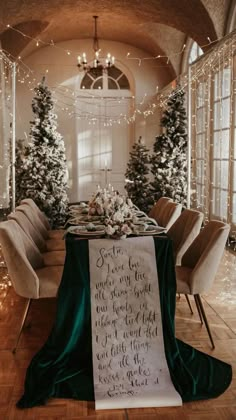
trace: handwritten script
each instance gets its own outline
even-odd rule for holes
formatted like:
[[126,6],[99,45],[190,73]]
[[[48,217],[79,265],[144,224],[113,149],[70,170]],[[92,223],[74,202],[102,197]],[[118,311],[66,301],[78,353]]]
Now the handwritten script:
[[93,352],[94,386],[95,392],[96,408],[123,408],[143,406],[158,406],[158,394],[162,397],[167,387],[171,387],[171,399],[173,392],[177,394],[177,402],[165,404],[166,405],[180,405],[181,401],[171,382],[165,357],[164,350],[158,282],[154,244],[151,237],[131,238],[125,240],[94,240],[89,242],[90,274]]

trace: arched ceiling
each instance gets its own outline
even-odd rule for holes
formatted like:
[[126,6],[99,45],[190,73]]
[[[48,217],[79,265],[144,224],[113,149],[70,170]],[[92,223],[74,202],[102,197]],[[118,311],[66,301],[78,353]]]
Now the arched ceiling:
[[208,39],[215,40],[224,34],[225,21],[230,5],[230,0],[114,0],[39,0],[6,0],[0,2],[0,37],[3,48],[14,56],[20,55],[24,57],[30,54],[37,48],[36,43],[7,27],[7,24],[32,37],[50,43],[51,39],[54,43],[74,39],[92,38],[94,29],[92,15],[99,15],[98,28],[99,39],[103,39],[121,42],[141,49],[154,56],[163,55],[170,57],[167,67],[166,59],[162,59],[170,81],[179,73],[181,54],[174,54],[180,51],[189,36],[201,46],[208,44]]

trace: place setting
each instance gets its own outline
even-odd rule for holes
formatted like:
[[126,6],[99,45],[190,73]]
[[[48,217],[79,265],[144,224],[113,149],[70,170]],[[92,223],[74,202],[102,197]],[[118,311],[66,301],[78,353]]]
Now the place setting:
[[124,239],[129,236],[148,236],[164,234],[166,229],[158,225],[155,219],[148,217],[146,213],[137,209],[132,202],[132,200],[116,191],[112,188],[106,188],[102,189],[99,187],[88,204],[82,203],[76,206],[71,206],[68,213],[69,217],[66,224],[67,228],[65,234],[70,234],[82,237],[104,237],[114,239]]

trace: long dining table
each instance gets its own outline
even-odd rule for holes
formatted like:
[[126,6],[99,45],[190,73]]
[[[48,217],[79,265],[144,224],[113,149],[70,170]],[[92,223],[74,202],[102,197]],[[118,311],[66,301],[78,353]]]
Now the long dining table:
[[[59,289],[56,316],[52,330],[46,342],[41,349],[33,358],[26,373],[24,394],[16,405],[20,408],[25,408],[45,404],[49,398],[71,398],[89,401],[94,400],[93,370],[92,359],[91,309],[90,294],[89,255],[88,239],[83,239],[75,235],[66,234],[66,257],[63,275]],[[176,389],[182,397],[182,402],[213,398],[224,392],[231,382],[232,374],[232,369],[230,365],[195,349],[175,337],[175,312],[176,292],[175,269],[173,254],[172,243],[167,236],[162,234],[154,237],[155,250],[160,296],[165,353],[172,381]]]

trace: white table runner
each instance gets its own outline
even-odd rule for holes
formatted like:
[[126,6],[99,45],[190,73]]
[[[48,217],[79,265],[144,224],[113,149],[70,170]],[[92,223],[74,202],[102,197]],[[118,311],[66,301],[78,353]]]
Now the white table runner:
[[95,401],[96,409],[109,409],[143,407],[177,406],[182,404],[181,398],[172,384],[165,356],[161,318],[159,290],[156,263],[154,241],[152,237],[140,237],[123,240],[99,239],[89,241],[90,286],[91,290],[92,340]]

